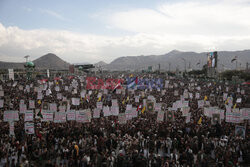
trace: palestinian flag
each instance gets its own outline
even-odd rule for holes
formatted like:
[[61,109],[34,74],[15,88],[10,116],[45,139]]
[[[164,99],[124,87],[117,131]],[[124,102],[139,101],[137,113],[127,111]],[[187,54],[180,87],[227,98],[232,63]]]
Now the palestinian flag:
[[142,105],[140,104],[137,108],[137,112],[142,110]]
[[42,110],[42,108],[40,108],[40,110],[37,115],[38,116],[43,119],[43,116],[41,112]]
[[231,61],[232,64],[236,59],[237,61],[237,56],[235,56]]
[[138,83],[138,78],[136,77],[132,82],[127,85],[127,88],[130,89],[135,87]]

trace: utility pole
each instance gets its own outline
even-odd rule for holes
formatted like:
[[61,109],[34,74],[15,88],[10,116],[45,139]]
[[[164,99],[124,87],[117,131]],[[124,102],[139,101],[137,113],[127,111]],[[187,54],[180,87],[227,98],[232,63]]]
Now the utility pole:
[[247,61],[246,66],[246,70],[248,70],[248,67],[249,63]]
[[236,71],[238,68],[238,63],[236,59]]
[[171,68],[171,63],[169,63],[169,73]]
[[183,62],[184,60],[185,71],[186,73],[186,59],[182,58]]

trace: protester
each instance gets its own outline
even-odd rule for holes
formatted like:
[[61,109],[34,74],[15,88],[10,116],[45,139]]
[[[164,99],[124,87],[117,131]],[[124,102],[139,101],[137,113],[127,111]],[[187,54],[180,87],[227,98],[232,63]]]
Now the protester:
[[[134,73],[133,75],[124,73],[107,73],[88,76],[60,77],[47,80],[30,81],[23,79],[16,81],[0,81],[0,97],[2,101],[0,116],[0,166],[51,166],[114,167],[137,167],[200,166],[246,166],[250,165],[249,159],[250,155],[249,142],[249,116],[250,111],[246,103],[250,93],[249,87],[224,82],[203,80],[199,79],[170,77],[162,74],[148,74]],[[93,82],[87,77],[94,77],[102,79],[103,83],[99,80]],[[148,107],[152,104],[153,108]]]

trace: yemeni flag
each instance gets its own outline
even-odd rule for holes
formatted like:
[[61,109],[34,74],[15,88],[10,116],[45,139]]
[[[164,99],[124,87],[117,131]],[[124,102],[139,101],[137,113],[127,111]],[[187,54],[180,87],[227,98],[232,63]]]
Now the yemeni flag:
[[138,77],[136,77],[132,82],[127,85],[127,88],[130,89],[135,87],[138,83]]
[[121,86],[122,88],[120,81],[114,88],[112,92],[115,93],[116,89],[121,89]]
[[232,63],[237,60],[237,56],[236,56],[231,60],[231,64]]

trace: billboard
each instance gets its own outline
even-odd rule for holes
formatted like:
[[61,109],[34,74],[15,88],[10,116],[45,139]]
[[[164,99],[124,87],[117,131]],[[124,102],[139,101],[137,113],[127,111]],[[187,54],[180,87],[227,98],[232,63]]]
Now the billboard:
[[209,52],[207,55],[207,62],[208,68],[216,68],[217,66],[217,57],[218,59],[217,51],[213,52]]

